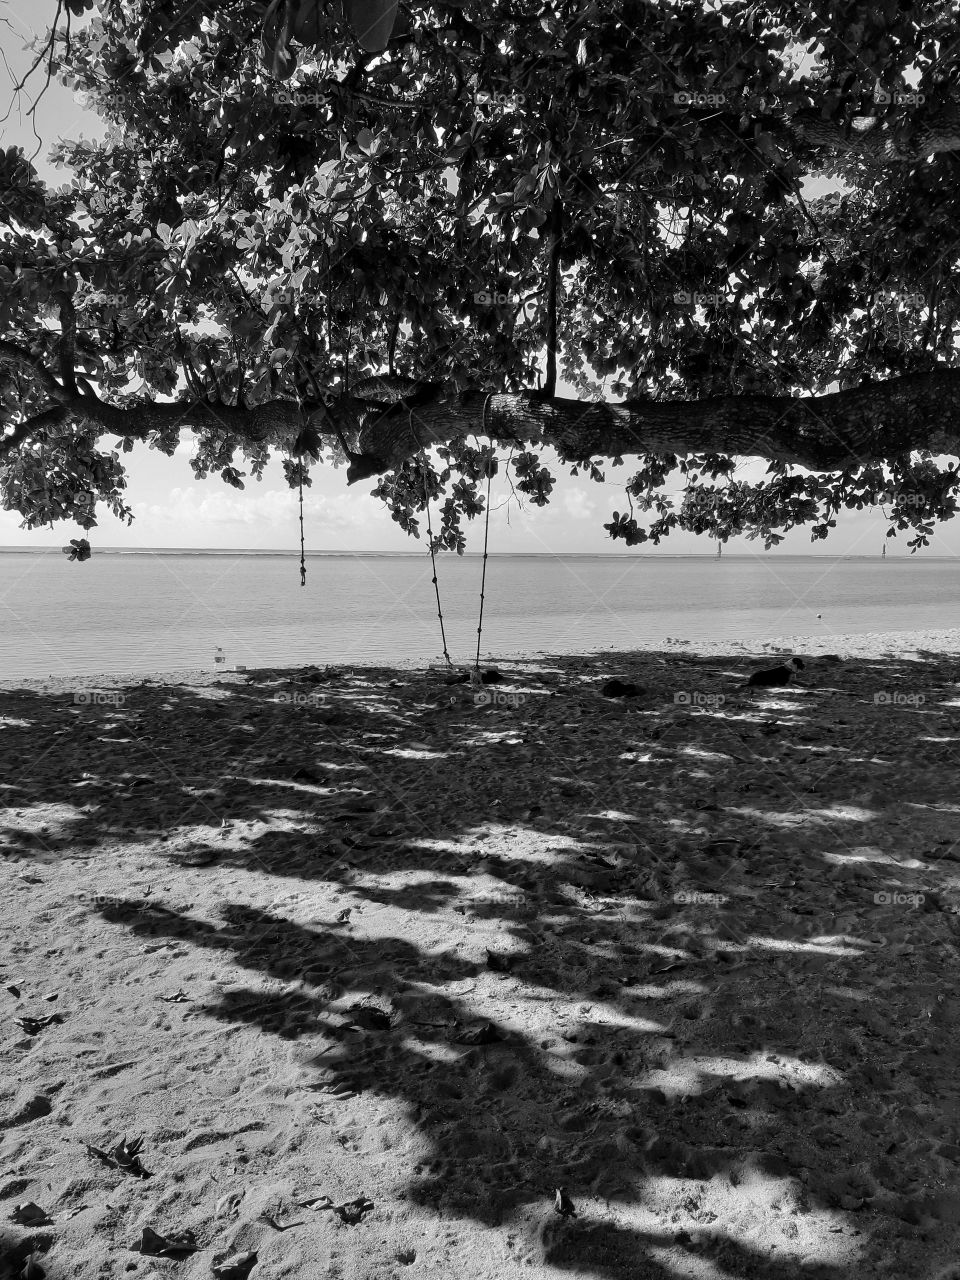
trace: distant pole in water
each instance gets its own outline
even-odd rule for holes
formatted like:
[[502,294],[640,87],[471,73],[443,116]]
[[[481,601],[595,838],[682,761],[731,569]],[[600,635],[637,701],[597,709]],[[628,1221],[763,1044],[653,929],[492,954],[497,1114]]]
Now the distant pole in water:
[[717,546],[716,558],[720,559],[722,555],[722,544],[718,539]]
[[886,557],[886,544],[884,544],[882,548],[882,555],[881,559]]

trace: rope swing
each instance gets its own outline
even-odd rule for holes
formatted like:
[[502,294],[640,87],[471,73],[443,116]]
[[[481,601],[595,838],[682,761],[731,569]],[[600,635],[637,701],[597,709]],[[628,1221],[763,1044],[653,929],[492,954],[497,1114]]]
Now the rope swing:
[[483,556],[477,638],[477,646],[475,664],[475,670],[479,671],[483,612],[485,593],[485,582],[488,554],[488,541],[490,510],[490,500],[492,476],[496,466],[496,459],[489,458],[485,460],[487,478],[486,503]]
[[[490,502],[492,478],[498,468],[496,457],[487,457],[484,461],[484,473],[487,479],[483,555],[475,663],[473,671],[479,675],[486,573],[487,568],[490,515]],[[424,495],[432,570],[432,580],[435,590],[444,658],[449,668],[454,665],[448,651],[438,580],[436,560],[433,539],[427,476],[428,464],[425,449],[421,443],[420,456],[423,469]],[[490,397],[488,394],[484,402],[481,429],[483,434]],[[417,438],[416,432],[413,427],[411,414],[410,421],[411,433]]]
[[436,559],[433,541],[428,487],[427,482],[427,471],[428,467],[425,450],[421,446],[421,458],[423,466],[424,493],[428,532],[428,542],[432,565],[432,581],[435,589],[443,650],[443,656],[448,666],[452,667],[453,663],[448,651],[444,626],[437,574]]
[[304,523],[303,492],[303,474],[302,463],[299,475],[299,511],[300,533],[301,552],[300,557],[300,566],[301,588],[305,587],[306,578]]

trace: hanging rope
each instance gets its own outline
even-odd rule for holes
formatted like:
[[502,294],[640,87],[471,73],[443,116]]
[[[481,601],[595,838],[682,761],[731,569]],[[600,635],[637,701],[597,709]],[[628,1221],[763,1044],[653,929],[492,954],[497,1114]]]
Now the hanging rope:
[[305,548],[304,527],[303,494],[303,465],[301,460],[299,475],[299,510],[300,532],[301,551],[300,564],[301,588],[305,587],[306,579]]
[[435,553],[433,543],[429,496],[427,484],[427,461],[425,451],[421,445],[421,458],[423,466],[424,492],[428,531],[428,542],[431,558],[433,575],[432,580],[435,589],[443,650],[443,656],[448,666],[453,666],[447,647],[438,582]]
[[[479,612],[477,634],[477,646],[475,664],[475,670],[479,671],[483,612],[485,593],[485,582],[488,554],[488,541],[490,514],[490,505],[491,485],[493,470],[493,458],[487,458],[485,465],[487,477],[486,506],[482,571]],[[491,396],[487,395],[483,405],[481,425],[481,434],[484,434],[487,410]]]
[[[319,460],[321,442],[319,436],[307,420],[306,426],[302,427],[296,438],[291,451],[297,460],[298,474],[298,490],[300,537],[300,581],[301,588],[305,587],[306,581],[303,483],[305,467],[304,458],[308,453],[315,461]],[[312,374],[307,370],[309,376],[313,382],[314,389],[319,399],[319,388]],[[301,412],[305,412],[306,408],[302,392],[299,400]]]
[[477,633],[477,645],[475,665],[475,669],[479,671],[483,612],[485,593],[485,582],[488,554],[488,540],[492,470],[488,459],[487,469],[486,516],[480,598],[480,603]]
[[[448,651],[439,589],[430,510],[430,500],[427,480],[428,466],[425,450],[421,443],[420,456],[423,469],[424,497],[432,571],[432,581],[435,588],[444,659],[450,668],[454,665]],[[484,541],[479,614],[477,633],[477,647],[473,683],[479,679],[479,671],[486,572],[488,555],[491,483],[496,463],[493,458],[487,458],[485,464],[487,484]],[[491,397],[487,394],[482,411],[481,434],[485,433],[487,410]],[[413,424],[412,410],[408,415],[409,427],[415,439],[419,440]]]

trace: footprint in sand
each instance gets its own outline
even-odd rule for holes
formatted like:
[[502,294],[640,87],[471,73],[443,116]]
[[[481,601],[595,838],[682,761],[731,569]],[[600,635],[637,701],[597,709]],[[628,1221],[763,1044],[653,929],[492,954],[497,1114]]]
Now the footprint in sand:
[[50,1098],[43,1094],[38,1093],[24,1097],[18,1108],[0,1120],[0,1130],[13,1128],[50,1114],[52,1110],[52,1104]]

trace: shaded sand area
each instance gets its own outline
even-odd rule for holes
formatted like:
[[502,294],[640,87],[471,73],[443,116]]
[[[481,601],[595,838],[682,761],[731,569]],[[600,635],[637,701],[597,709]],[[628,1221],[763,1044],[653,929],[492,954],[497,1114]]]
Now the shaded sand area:
[[[478,695],[431,670],[271,671],[121,680],[54,680],[0,690],[3,801],[0,816],[0,1277],[273,1278],[568,1277],[948,1280],[960,1255],[960,993],[958,989],[960,666],[945,636],[890,656],[888,643],[860,636],[811,657],[796,688],[752,694],[742,686],[759,655],[667,651],[500,665],[507,681]],[[599,690],[610,675],[643,686],[641,697],[610,701]],[[576,1214],[555,1211],[560,1186]]]

